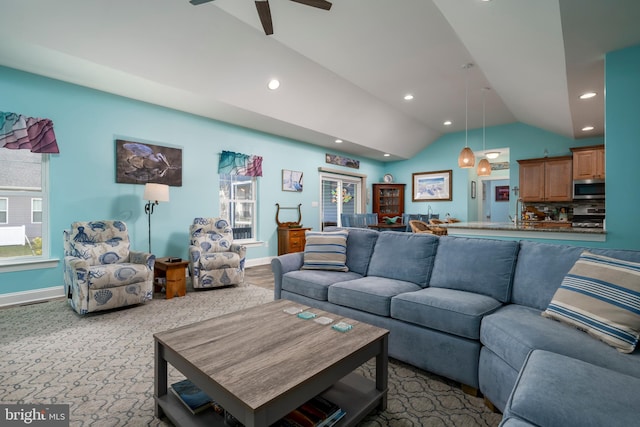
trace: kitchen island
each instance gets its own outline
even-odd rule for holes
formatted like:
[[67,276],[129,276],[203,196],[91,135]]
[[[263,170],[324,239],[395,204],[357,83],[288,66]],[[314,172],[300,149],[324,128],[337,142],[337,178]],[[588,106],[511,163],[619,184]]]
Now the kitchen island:
[[591,228],[569,227],[565,224],[555,223],[544,221],[529,221],[517,224],[510,222],[462,222],[441,224],[442,227],[446,227],[448,231],[448,235],[456,236],[479,237],[500,237],[532,239],[561,240],[604,242],[606,239],[606,231],[601,228]]

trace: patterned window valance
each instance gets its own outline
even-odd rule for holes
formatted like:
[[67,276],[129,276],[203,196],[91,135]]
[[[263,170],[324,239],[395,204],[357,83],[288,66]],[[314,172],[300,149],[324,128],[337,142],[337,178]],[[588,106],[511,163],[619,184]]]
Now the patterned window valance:
[[223,151],[220,156],[220,159],[218,171],[219,174],[225,174],[247,176],[262,176],[262,157],[260,156],[243,154],[227,151]]
[[28,149],[34,153],[59,153],[59,150],[53,128],[53,122],[49,119],[45,119],[28,117],[14,113],[8,113],[0,112],[0,147],[11,149]]

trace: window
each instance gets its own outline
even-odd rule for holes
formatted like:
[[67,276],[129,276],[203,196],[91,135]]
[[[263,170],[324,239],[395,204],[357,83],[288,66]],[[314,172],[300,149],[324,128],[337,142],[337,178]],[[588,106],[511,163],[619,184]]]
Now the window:
[[47,199],[47,175],[48,155],[35,153],[23,149],[19,150],[0,148],[0,225],[0,264],[13,264],[39,257],[48,256]]
[[8,222],[8,198],[4,197],[6,198],[0,198],[0,224],[7,224]]
[[42,199],[40,198],[34,198],[32,199],[31,200],[31,222],[34,223],[42,223]]
[[257,191],[256,192],[257,181],[256,177],[249,177],[237,175],[220,174],[220,216],[229,220],[229,222],[234,232],[234,239],[252,241],[257,240],[256,235],[257,213],[256,205]]

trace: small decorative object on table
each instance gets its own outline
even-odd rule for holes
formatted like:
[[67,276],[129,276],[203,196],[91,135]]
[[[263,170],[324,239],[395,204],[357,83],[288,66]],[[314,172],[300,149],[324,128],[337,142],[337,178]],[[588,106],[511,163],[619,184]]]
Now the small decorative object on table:
[[390,217],[386,217],[386,216],[382,218],[383,220],[386,224],[395,224],[398,220],[402,220],[400,216]]
[[352,325],[347,323],[343,321],[342,321],[332,325],[332,328],[340,332],[346,332],[352,329],[353,327]]

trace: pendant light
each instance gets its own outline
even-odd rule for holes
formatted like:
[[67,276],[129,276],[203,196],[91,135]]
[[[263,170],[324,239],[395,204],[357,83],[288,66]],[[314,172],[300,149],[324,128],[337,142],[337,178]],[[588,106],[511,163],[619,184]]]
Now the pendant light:
[[466,77],[465,100],[465,146],[460,153],[458,159],[458,166],[461,168],[470,168],[474,167],[475,163],[475,156],[472,150],[468,146],[468,88],[469,84],[468,80],[469,69],[474,65],[471,63],[469,63],[462,66],[466,71]]
[[[491,164],[486,158],[482,158],[479,163],[477,170],[477,176],[489,176],[491,173]],[[486,130],[485,121],[485,93],[491,89],[486,87],[482,89],[483,93],[482,99],[483,103],[483,153],[485,149],[485,128]]]

